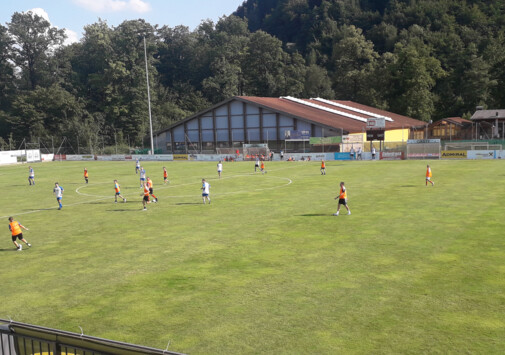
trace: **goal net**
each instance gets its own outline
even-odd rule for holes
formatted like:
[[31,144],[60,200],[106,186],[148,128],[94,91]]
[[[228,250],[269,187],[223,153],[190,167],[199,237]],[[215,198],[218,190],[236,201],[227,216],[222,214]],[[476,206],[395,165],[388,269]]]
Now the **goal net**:
[[407,159],[439,159],[440,155],[441,145],[439,140],[409,140],[407,143]]
[[270,152],[267,144],[244,144],[243,147],[243,154],[244,160],[255,160],[257,156],[262,157],[263,155],[266,159],[267,158]]

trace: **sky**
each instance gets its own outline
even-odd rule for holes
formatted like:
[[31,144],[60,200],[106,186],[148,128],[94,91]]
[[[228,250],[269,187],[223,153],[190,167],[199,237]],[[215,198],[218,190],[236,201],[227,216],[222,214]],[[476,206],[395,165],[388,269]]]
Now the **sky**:
[[71,43],[79,40],[82,36],[84,26],[94,23],[101,19],[106,21],[111,26],[116,26],[125,20],[129,20],[142,18],[152,25],[175,27],[179,25],[186,25],[192,30],[196,28],[202,20],[210,19],[215,22],[223,15],[230,15],[242,4],[243,0],[15,0],[0,0],[0,23],[5,26],[15,12],[24,12],[31,11],[49,20],[52,26],[66,29],[68,38],[66,44]]

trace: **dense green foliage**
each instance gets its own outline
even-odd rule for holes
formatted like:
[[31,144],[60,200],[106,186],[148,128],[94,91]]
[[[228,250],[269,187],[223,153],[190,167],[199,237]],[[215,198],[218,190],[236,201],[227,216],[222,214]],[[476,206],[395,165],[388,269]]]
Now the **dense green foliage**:
[[[1,206],[0,272],[0,317],[79,333],[81,326],[86,334],[162,348],[171,340],[170,350],[192,354],[503,354],[505,350],[504,328],[505,244],[503,225],[505,189],[495,187],[505,185],[505,165],[499,160],[431,161],[435,187],[424,186],[425,161],[327,162],[327,176],[319,173],[319,162],[266,162],[267,175],[254,174],[253,162],[224,163],[223,177],[218,181],[215,162],[144,162],[148,175],[152,177],[159,202],[143,213],[135,162],[54,162],[34,165],[36,185],[28,186],[26,164],[1,167],[0,185],[5,187]],[[7,226],[10,215],[31,230],[22,232],[32,247],[16,252]],[[334,217],[339,181],[345,180],[352,214]],[[201,177],[210,180],[212,204],[203,206],[200,195]],[[52,189],[56,180],[65,188],[62,211],[58,211]],[[113,179],[118,179],[128,203],[114,203]],[[170,185],[162,185],[162,166],[168,166]],[[89,169],[89,185],[84,184],[83,167]]]
[[471,114],[477,104],[496,108],[505,106],[505,1],[413,0],[248,0],[233,14],[216,22],[204,21],[193,31],[186,27],[154,26],[142,20],[129,20],[113,28],[103,21],[86,26],[81,42],[62,47],[64,33],[32,13],[14,13],[10,23],[0,27],[0,144],[3,148],[9,139],[19,143],[23,137],[31,140],[67,137],[72,144],[79,140],[92,148],[100,144],[121,143],[141,146],[148,129],[143,37],[146,38],[152,98],[154,128],[159,129],[233,95],[321,97],[353,100],[427,121]]

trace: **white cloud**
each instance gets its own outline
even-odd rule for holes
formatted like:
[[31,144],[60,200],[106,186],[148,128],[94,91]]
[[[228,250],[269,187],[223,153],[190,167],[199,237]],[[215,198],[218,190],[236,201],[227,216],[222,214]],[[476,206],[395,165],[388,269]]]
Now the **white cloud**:
[[47,12],[44,9],[40,8],[33,8],[33,9],[26,11],[28,12],[32,12],[32,13],[41,17],[47,21],[50,22],[49,16]]
[[139,13],[144,13],[150,11],[151,7],[149,3],[145,1],[141,0],[74,0],[74,2],[84,8],[97,13],[104,12],[110,12],[131,11]]
[[73,43],[75,43],[79,41],[79,36],[75,31],[68,29],[64,29],[67,37],[64,42],[63,44],[65,45],[69,45]]
[[[65,28],[64,30],[67,37],[64,42],[63,44],[65,45],[69,45],[71,44],[79,41],[79,37],[77,33],[75,31],[68,29]],[[47,21],[53,26],[57,28],[59,28],[59,27],[51,23],[48,13],[43,9],[41,8],[34,8],[27,11],[28,12],[32,12],[32,13],[41,17]]]

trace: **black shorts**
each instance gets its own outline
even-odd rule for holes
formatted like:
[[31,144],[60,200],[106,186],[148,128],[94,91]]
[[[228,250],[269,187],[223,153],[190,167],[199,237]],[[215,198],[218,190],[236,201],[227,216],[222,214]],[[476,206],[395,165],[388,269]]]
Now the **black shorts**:
[[148,196],[144,195],[143,200],[144,201],[149,202],[149,196],[147,195]]
[[339,202],[337,202],[341,205],[347,205],[347,200],[345,199],[339,199]]
[[23,238],[23,234],[21,233],[17,235],[13,235],[12,237],[12,241],[16,241],[16,239],[22,240]]
[[149,188],[149,193],[152,194],[153,194],[153,188]]

